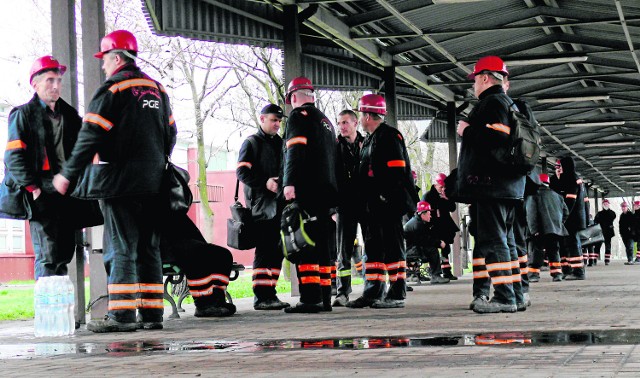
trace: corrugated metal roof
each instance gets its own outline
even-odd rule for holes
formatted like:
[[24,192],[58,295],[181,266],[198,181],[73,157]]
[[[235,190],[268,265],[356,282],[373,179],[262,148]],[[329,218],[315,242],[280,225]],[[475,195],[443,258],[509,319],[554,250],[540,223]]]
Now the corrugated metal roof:
[[[455,101],[457,106],[475,102],[467,74],[479,57],[491,54],[500,55],[509,65],[512,96],[526,98],[544,127],[543,145],[550,158],[571,155],[576,159],[578,169],[589,179],[614,194],[632,195],[640,190],[640,185],[622,175],[636,172],[624,166],[640,157],[636,144],[612,147],[589,146],[590,142],[631,142],[640,144],[640,119],[637,106],[640,101],[640,59],[634,56],[640,37],[640,1],[586,0],[556,0],[552,2],[513,0],[487,0],[448,5],[430,0],[397,0],[327,1],[318,0],[312,4],[297,4],[300,10],[318,7],[302,24],[305,69],[327,88],[375,89],[380,87],[382,53],[391,54],[397,67],[399,91],[417,96],[408,101],[399,101],[399,119],[413,119],[435,115],[433,107],[446,112],[446,101]],[[155,33],[225,42],[277,47],[282,46],[281,8],[291,0],[142,0]],[[544,100],[578,96],[608,95],[608,99],[549,103]],[[570,128],[565,123],[620,121],[618,126]],[[332,22],[345,32],[334,33],[328,39],[313,31],[321,29],[324,22]],[[361,60],[363,45],[374,43],[380,56]],[[432,127],[435,140],[445,140],[444,128],[439,120]],[[606,156],[630,152],[639,154],[631,158]],[[556,62],[561,58],[577,60],[572,62]],[[527,61],[518,66],[515,61]],[[420,101],[429,105],[421,108]]]

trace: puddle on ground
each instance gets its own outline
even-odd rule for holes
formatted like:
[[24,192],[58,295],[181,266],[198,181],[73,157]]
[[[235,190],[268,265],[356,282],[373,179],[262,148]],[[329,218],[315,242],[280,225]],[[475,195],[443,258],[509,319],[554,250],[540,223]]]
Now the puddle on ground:
[[640,344],[640,330],[617,329],[598,331],[564,331],[508,332],[417,337],[367,337],[336,339],[323,339],[260,341],[231,341],[209,340],[187,341],[162,341],[158,340],[103,343],[52,343],[10,344],[0,345],[0,359],[25,359],[66,355],[91,355],[126,356],[155,353],[183,353],[197,351],[222,352],[262,352],[307,349],[331,349],[354,350],[390,348],[438,347],[449,346],[515,346],[588,345],[627,345]]

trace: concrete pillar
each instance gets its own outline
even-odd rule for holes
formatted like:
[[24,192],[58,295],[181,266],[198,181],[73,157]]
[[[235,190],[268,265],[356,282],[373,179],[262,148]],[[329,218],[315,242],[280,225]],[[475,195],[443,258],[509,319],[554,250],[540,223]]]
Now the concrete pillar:
[[[298,11],[297,5],[283,5],[283,11],[284,15],[283,20],[284,65],[285,91],[290,81],[294,78],[304,75],[302,57],[302,51],[300,37]],[[297,274],[295,264],[290,264],[291,296],[300,296]],[[288,114],[291,110],[291,105],[286,105],[286,111]],[[313,78],[310,78],[313,82]]]
[[384,67],[384,81],[386,108],[387,113],[385,119],[388,124],[397,128],[398,127],[397,96],[396,77],[395,66],[390,66],[388,67]]
[[[457,134],[456,111],[456,106],[455,102],[447,102],[447,135],[449,151],[449,164],[450,170],[457,168]],[[468,262],[466,256],[462,257],[460,234],[459,232],[454,239],[454,241],[452,249],[454,269],[454,275],[458,276],[462,276],[463,272],[463,264]],[[459,211],[456,204],[456,210],[452,215],[454,222],[458,225],[460,225]]]
[[[100,40],[105,35],[104,6],[103,0],[81,0],[82,37],[82,54],[84,77],[84,102],[86,107],[90,102],[93,94],[106,78],[101,68],[103,62],[92,55],[100,50]],[[107,277],[102,256],[102,240],[103,226],[98,226],[87,230],[87,238],[89,243],[90,281],[91,319],[102,319],[107,312],[108,300],[107,285]]]
[[[78,83],[77,56],[75,19],[75,0],[51,0],[52,55],[62,64],[67,66],[67,70],[63,78],[63,84],[61,92],[61,97],[74,108],[78,109]],[[76,253],[69,265],[69,275],[75,289],[75,317],[77,323],[85,324],[84,308],[85,304],[84,268],[85,263],[81,232],[76,232]]]

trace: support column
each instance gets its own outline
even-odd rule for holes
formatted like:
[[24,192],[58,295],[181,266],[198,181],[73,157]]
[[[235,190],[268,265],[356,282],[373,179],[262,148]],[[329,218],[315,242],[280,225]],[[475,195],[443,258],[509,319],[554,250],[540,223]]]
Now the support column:
[[594,194],[593,196],[594,200],[594,211],[595,209],[594,217],[595,219],[595,213],[596,215],[599,211],[598,195],[598,191],[595,187],[593,190]]
[[[100,40],[105,35],[104,6],[103,0],[81,0],[82,54],[84,77],[84,102],[86,107],[90,102],[93,94],[106,78],[101,69],[102,61],[92,55],[100,50]],[[87,239],[89,243],[90,281],[91,319],[101,319],[106,315],[108,307],[107,277],[102,254],[102,241],[103,225],[87,229]]]
[[548,174],[547,156],[541,156],[540,160],[541,162],[541,172],[539,173]]
[[[456,113],[456,106],[455,102],[447,102],[447,135],[449,151],[449,167],[451,171],[457,167],[458,152],[457,151],[457,136]],[[466,249],[464,252],[465,254],[464,259],[461,249],[460,233],[457,233],[453,244],[452,252],[453,256],[454,272],[455,276],[463,276],[463,264],[466,266],[468,262]],[[456,210],[452,215],[453,221],[458,225],[460,225],[459,209],[456,204]]]
[[[63,78],[63,84],[61,90],[61,98],[78,110],[77,47],[75,20],[75,0],[51,0],[51,8],[52,54],[60,63],[67,66],[67,70]],[[68,267],[69,275],[75,290],[75,319],[77,323],[85,324],[84,308],[86,304],[85,300],[84,269],[85,265],[84,248],[82,241],[82,232],[76,231],[76,252]]]
[[397,96],[396,77],[395,66],[390,66],[388,67],[384,67],[384,81],[386,109],[387,113],[385,119],[389,125],[393,126],[398,128]]
[[[298,5],[283,5],[283,33],[284,55],[284,78],[285,92],[290,81],[294,78],[304,75],[300,37],[298,11]],[[290,264],[291,296],[299,296],[300,294],[296,269],[295,264]],[[290,105],[286,105],[286,112],[288,113],[292,110]],[[313,78],[310,78],[313,82]]]

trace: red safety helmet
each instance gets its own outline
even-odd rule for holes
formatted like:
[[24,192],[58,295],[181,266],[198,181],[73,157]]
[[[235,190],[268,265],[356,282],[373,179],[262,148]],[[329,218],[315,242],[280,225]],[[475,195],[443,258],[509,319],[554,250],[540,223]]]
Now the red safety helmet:
[[362,112],[373,113],[382,115],[386,115],[386,102],[383,96],[376,94],[367,94],[360,99],[359,104],[358,111]]
[[30,72],[30,84],[35,76],[43,71],[48,70],[52,70],[57,69],[62,76],[66,71],[67,67],[61,64],[52,56],[44,56],[35,60],[32,65]]
[[634,206],[640,206],[640,201],[634,201]]
[[445,180],[447,177],[447,175],[443,173],[438,173],[435,177],[434,182],[439,185],[444,186],[445,186]]
[[421,201],[417,203],[416,213],[419,215],[425,212],[430,211],[431,211],[431,206],[428,202],[424,201]]
[[110,51],[115,50],[125,50],[129,51],[138,52],[138,48],[137,41],[134,35],[128,31],[124,30],[117,30],[108,34],[102,38],[100,48],[100,52],[93,55],[100,60],[104,55]]
[[484,71],[497,72],[505,76],[509,75],[506,65],[502,59],[497,56],[487,56],[479,59],[475,64],[474,69],[472,73],[468,75],[468,78],[474,80],[475,76]]
[[610,203],[609,199],[605,198],[606,199],[603,199],[602,203],[605,204],[605,203],[609,204]]
[[539,174],[539,178],[542,183],[550,184],[550,178],[548,174],[547,174],[541,173],[543,174]]
[[305,77],[297,77],[292,79],[288,86],[288,88],[285,97],[285,104],[291,104],[291,96],[294,92],[299,90],[306,89],[313,91],[315,90],[312,84],[311,80]]

